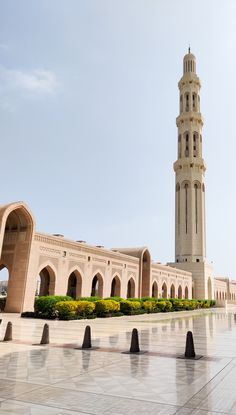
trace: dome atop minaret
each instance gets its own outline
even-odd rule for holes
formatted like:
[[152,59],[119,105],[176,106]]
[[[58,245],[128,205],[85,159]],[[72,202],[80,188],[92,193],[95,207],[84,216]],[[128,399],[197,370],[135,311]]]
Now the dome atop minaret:
[[183,63],[183,70],[184,74],[188,72],[196,73],[196,57],[191,52],[190,46],[188,49],[188,53],[184,56]]

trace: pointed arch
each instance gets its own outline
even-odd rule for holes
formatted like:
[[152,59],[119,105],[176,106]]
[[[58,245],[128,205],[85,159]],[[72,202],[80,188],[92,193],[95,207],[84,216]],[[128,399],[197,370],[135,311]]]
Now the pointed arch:
[[38,295],[41,296],[55,295],[56,274],[55,268],[48,264],[40,267],[40,271],[38,273],[37,285],[36,290]]
[[158,298],[158,285],[156,280],[155,280],[152,285],[152,297],[154,298]]
[[189,295],[188,288],[186,285],[185,290],[185,296],[184,294],[185,299],[188,299]]
[[103,296],[103,288],[104,282],[102,274],[99,272],[97,272],[94,276],[92,282],[91,292],[91,296],[98,296],[102,298]]
[[82,278],[81,274],[78,269],[75,268],[72,272],[70,272],[68,279],[67,291],[67,295],[70,296],[75,299],[81,296],[82,288]]
[[182,299],[182,295],[183,295],[182,291],[182,287],[183,286],[179,285],[178,290],[178,299]]
[[173,283],[170,288],[170,298],[175,298],[175,287]]
[[167,286],[165,281],[162,285],[162,298],[167,298]]
[[31,246],[35,230],[35,221],[33,216],[27,205],[22,202],[18,202],[7,205],[0,206],[0,263],[5,263],[8,257],[9,261],[9,269],[10,271],[8,285],[8,292],[5,311],[10,312],[22,312],[24,307],[33,307],[34,299],[34,295],[31,294],[31,287],[27,284],[28,270]]
[[110,297],[119,297],[121,292],[121,283],[120,279],[118,275],[115,275],[112,280],[111,286],[111,290]]
[[133,278],[131,277],[128,282],[127,287],[127,298],[131,298],[135,297],[135,283]]

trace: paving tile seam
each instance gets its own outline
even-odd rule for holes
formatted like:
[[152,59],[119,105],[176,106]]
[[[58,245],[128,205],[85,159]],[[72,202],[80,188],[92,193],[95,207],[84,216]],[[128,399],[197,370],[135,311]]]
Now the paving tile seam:
[[73,409],[69,409],[64,407],[58,406],[48,405],[40,403],[34,403],[30,401],[26,401],[14,399],[15,398],[11,399],[8,398],[3,401],[5,402],[9,402],[13,401],[19,404],[21,403],[25,403],[27,404],[31,403],[38,406],[46,408],[44,407],[46,407],[54,409],[70,411],[78,414],[79,412],[84,414],[87,415],[94,415],[94,413],[90,412],[86,412],[83,410],[79,409],[78,411]]
[[[201,388],[194,394],[191,397],[183,406],[183,408],[190,408],[188,405],[189,402],[200,393],[203,389],[207,387],[208,383],[209,384],[220,375],[220,373],[226,369],[232,363],[233,359],[231,359],[230,362],[229,362],[216,374]],[[213,385],[210,391],[207,393],[205,398],[203,399],[206,399],[219,384],[221,381],[220,379],[215,386]],[[202,410],[199,405],[198,405],[193,408]],[[233,366],[232,368],[227,374],[231,372],[233,370]],[[220,413],[224,413],[228,414],[228,412],[217,412]],[[191,408],[193,409],[192,406]],[[213,412],[215,412],[214,410]]]
[[[65,388],[61,386],[49,385],[51,386],[45,385],[45,389],[50,387],[55,389],[59,389],[63,391],[69,391],[75,393],[79,393],[86,394],[95,395],[99,397],[103,396],[109,398],[119,398],[131,401],[150,403],[167,406],[179,407],[179,405],[172,403],[171,404],[164,402],[160,401],[156,401],[138,398],[135,398],[127,396],[121,395],[107,394],[103,392],[102,393],[89,391],[86,391],[78,389],[71,389]],[[22,393],[23,394],[27,394],[31,392],[31,391]],[[39,388],[42,389],[44,388]]]
[[[38,403],[37,401],[37,403],[31,400],[26,401],[22,399],[23,400],[16,400],[13,398],[12,400],[22,403],[22,402],[27,404],[32,403],[30,404],[46,407],[53,408],[57,408],[61,410],[63,410],[75,412],[75,414],[79,412],[82,413],[90,415],[98,415],[97,413],[93,412],[86,412],[82,409],[78,409],[78,411],[67,407],[65,406],[55,406],[51,404],[45,403],[46,404]],[[174,404],[169,404],[161,402],[146,400],[137,399],[125,397],[117,395],[98,395],[101,396],[119,398],[130,400],[133,402],[152,403],[152,404],[166,406],[164,407],[178,408],[177,410],[181,409],[182,408],[178,405]],[[87,392],[81,391],[84,393],[89,393],[91,392]],[[10,400],[9,397],[5,400]],[[96,395],[98,394],[94,393],[92,393]],[[73,390],[73,392],[77,392],[75,391]]]

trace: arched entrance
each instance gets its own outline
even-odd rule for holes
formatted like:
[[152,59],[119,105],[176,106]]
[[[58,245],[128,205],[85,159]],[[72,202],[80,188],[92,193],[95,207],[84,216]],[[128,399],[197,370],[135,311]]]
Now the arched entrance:
[[92,297],[96,296],[101,297],[103,296],[103,279],[100,273],[97,273],[94,277],[92,281],[91,295]]
[[0,268],[0,311],[4,311],[6,302],[8,286],[9,277],[9,273],[8,269],[5,265],[1,265]]
[[175,288],[174,284],[172,284],[170,290],[170,296],[171,298],[175,298]]
[[152,285],[152,297],[154,298],[158,298],[158,286],[156,281],[154,281]]
[[110,297],[115,297],[115,296],[119,297],[120,295],[120,286],[121,286],[119,277],[117,276],[116,276],[112,279],[111,288],[111,292]]
[[186,285],[185,290],[185,299],[188,299],[188,288]]
[[133,278],[130,278],[127,285],[127,298],[131,298],[135,297],[135,284]]
[[44,296],[53,295],[55,294],[55,278],[56,280],[55,274],[51,267],[48,265],[41,269],[39,273],[39,277],[37,280],[36,294],[40,296]]
[[162,298],[167,298],[167,286],[165,282],[164,282],[162,286]]
[[208,279],[208,299],[212,299],[212,284],[210,276]]
[[81,296],[82,284],[82,279],[80,273],[76,270],[69,275],[68,281],[67,294],[69,296],[70,296],[75,299]]
[[151,260],[151,256],[148,250],[149,249],[145,249],[142,254],[141,261],[142,273],[141,280],[141,295],[142,297],[149,296],[150,294],[150,278]]
[[179,285],[178,290],[178,299],[182,299],[182,287],[183,286]]
[[20,202],[0,207],[0,264],[8,264],[9,273],[8,290],[5,311],[10,312],[21,312],[27,309],[29,310],[33,308],[34,300],[34,295],[32,295],[32,287],[27,279],[28,273],[30,254],[31,245],[35,227],[34,219],[27,206],[23,203]]

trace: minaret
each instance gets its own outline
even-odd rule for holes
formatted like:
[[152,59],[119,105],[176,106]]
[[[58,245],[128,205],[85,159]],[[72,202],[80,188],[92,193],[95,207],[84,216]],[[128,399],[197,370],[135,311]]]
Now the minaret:
[[184,58],[183,63],[183,75],[178,85],[180,93],[179,101],[180,103],[180,113],[176,120],[178,131],[178,149],[177,160],[174,165],[174,169],[176,176],[176,199],[175,240],[175,261],[180,263],[185,262],[204,262],[206,255],[205,230],[205,191],[204,176],[206,168],[205,163],[202,157],[202,135],[203,119],[200,110],[200,92],[201,84],[196,72],[196,59],[194,55],[190,53],[190,47],[189,52]]
[[201,84],[196,72],[196,57],[191,53],[189,48],[188,53],[184,56],[183,63],[183,75],[178,84],[179,90],[179,115],[176,120],[178,131],[178,137],[177,160],[174,164],[174,169],[176,178],[175,189],[175,263],[170,265],[192,272],[194,289],[192,294],[196,298],[213,298],[213,285],[212,268],[206,262],[206,240],[205,217],[205,186],[204,179],[206,168],[202,153],[203,149],[202,129],[203,125],[203,118],[200,111],[200,92]]

